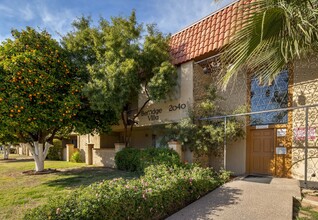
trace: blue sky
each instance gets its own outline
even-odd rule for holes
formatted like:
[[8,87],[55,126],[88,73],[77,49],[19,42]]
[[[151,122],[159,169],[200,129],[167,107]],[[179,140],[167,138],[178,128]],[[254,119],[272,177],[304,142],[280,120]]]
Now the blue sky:
[[216,3],[212,0],[0,0],[0,42],[11,36],[10,32],[12,28],[19,29],[29,26],[37,28],[46,29],[55,38],[60,38],[57,33],[64,34],[72,29],[71,24],[74,19],[83,15],[87,16],[90,15],[96,21],[102,16],[108,20],[111,16],[129,16],[132,10],[135,9],[137,14],[138,22],[149,23],[156,23],[161,31],[165,33],[174,33],[193,23],[201,18],[226,5],[235,0],[220,0]]

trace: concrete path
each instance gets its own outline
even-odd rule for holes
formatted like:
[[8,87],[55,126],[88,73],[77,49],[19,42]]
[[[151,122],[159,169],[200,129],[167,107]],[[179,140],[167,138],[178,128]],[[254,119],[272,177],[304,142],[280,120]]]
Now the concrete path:
[[292,220],[292,205],[293,201],[292,197],[296,196],[300,197],[300,190],[297,180],[280,178],[264,177],[249,177],[247,178],[237,178],[215,190],[193,203],[166,219],[169,220],[185,220],[200,219],[231,220],[235,219],[240,220],[244,219],[251,220]]

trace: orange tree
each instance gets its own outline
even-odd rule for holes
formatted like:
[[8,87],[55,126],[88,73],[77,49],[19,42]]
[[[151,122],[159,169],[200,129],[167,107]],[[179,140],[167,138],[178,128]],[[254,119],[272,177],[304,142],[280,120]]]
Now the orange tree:
[[[45,30],[40,32],[28,27],[23,31],[12,30],[13,39],[8,39],[0,44],[0,50],[0,122],[0,126],[10,132],[17,135],[20,140],[26,143],[29,143],[29,147],[35,161],[36,171],[42,171],[44,168],[44,161],[47,155],[49,147],[51,147],[53,139],[60,130],[72,129],[74,125],[79,124],[79,128],[86,128],[85,124],[79,122],[79,117],[84,118],[84,114],[89,113],[87,100],[86,102],[80,91],[84,83],[80,78],[84,77],[78,74],[67,51],[62,48]],[[97,121],[93,116],[89,121],[93,124]],[[97,114],[98,120],[104,114]]]

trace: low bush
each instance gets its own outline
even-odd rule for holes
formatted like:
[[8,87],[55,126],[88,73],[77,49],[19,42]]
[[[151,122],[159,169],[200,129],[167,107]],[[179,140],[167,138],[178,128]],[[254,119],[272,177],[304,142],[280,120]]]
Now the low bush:
[[49,150],[47,157],[47,159],[52,160],[62,160],[63,149],[62,142],[61,140],[55,139],[53,141],[53,147],[50,147]]
[[164,164],[168,166],[180,165],[180,158],[178,154],[174,150],[166,148],[148,148],[144,150],[133,148],[125,148],[116,154],[115,158],[115,162],[118,169],[128,171],[135,172],[135,171],[139,172],[143,172],[146,167],[153,165]]
[[74,152],[71,156],[71,162],[79,163],[82,162],[80,153],[81,152],[78,151]]
[[208,168],[203,168],[193,165],[171,167],[166,165],[159,165],[155,166],[151,165],[145,169],[145,174],[137,179],[121,179],[105,180],[99,183],[92,184],[88,187],[79,189],[66,198],[59,198],[51,199],[48,204],[31,210],[25,215],[24,219],[28,220],[45,219],[140,219],[162,219],[166,217],[224,183],[229,177],[229,173],[215,174]]
[[9,151],[10,154],[16,154],[17,152],[16,148],[10,148]]

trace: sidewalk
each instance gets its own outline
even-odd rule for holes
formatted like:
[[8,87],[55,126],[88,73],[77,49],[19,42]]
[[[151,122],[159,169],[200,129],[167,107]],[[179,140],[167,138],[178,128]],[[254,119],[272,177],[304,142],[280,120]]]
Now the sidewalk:
[[193,203],[166,219],[169,220],[179,220],[202,219],[231,220],[236,219],[259,220],[257,219],[266,220],[292,220],[293,195],[300,197],[300,190],[297,180],[281,178],[263,177],[249,177],[247,178],[238,178],[224,185],[208,194],[204,197]]

